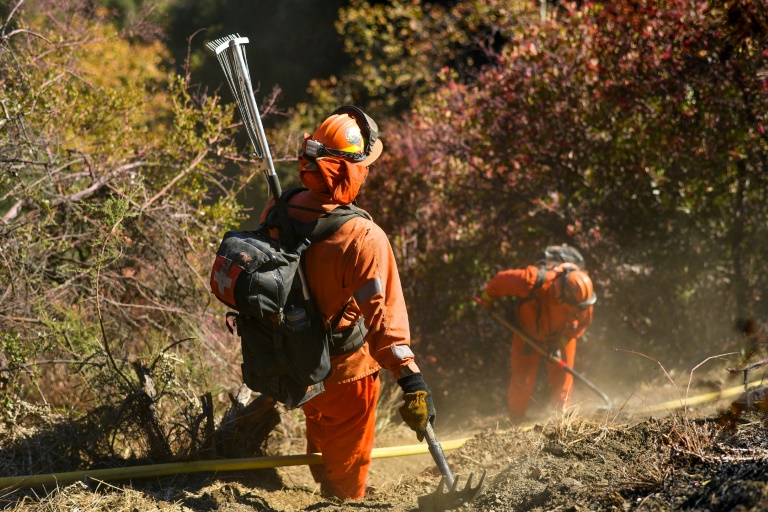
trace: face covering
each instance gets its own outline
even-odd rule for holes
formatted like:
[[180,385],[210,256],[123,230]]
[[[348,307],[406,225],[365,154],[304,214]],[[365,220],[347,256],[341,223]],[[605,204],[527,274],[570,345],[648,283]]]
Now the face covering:
[[368,167],[338,158],[320,158],[313,161],[300,156],[301,167],[300,176],[302,183],[311,190],[318,193],[330,195],[332,204],[346,205],[352,203],[357,196],[368,174]]

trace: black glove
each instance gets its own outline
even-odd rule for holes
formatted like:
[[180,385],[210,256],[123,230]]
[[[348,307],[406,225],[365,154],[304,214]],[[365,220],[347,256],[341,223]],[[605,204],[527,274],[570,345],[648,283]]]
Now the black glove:
[[401,416],[411,429],[415,431],[417,435],[417,439],[421,442],[423,439],[427,421],[434,425],[436,413],[431,393],[425,382],[421,373],[416,373],[402,378],[397,381],[404,393],[403,397],[404,405],[399,408]]

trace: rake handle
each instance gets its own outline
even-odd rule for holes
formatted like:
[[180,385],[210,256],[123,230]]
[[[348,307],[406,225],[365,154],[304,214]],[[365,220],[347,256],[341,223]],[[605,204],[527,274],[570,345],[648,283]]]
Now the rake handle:
[[430,453],[446,483],[449,489],[453,487],[455,479],[449,467],[443,450],[435,434],[431,423],[427,420],[425,431],[425,437],[426,437]]

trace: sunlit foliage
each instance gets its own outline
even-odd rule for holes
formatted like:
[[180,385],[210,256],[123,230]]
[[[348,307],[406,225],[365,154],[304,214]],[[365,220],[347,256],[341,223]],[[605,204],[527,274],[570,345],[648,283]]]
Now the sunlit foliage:
[[[28,361],[44,351],[55,373],[56,361],[91,362],[73,366],[85,386],[76,393],[81,399],[105,398],[110,389],[94,387],[94,374],[104,370],[107,358],[127,365],[127,358],[155,351],[200,328],[200,317],[210,306],[206,277],[209,253],[223,231],[243,216],[233,197],[255,170],[240,154],[234,140],[233,108],[220,105],[217,98],[195,95],[186,80],[163,68],[166,52],[161,43],[133,39],[113,25],[104,12],[76,3],[38,2],[33,9],[20,8],[12,19],[2,20],[0,40],[0,156],[0,294],[0,330],[3,334],[3,354],[12,351],[11,361],[0,360],[5,393],[19,392],[44,365],[23,365],[17,348],[26,348]],[[59,381],[70,401],[74,394],[65,378]],[[131,378],[110,382],[114,385],[127,385]]]

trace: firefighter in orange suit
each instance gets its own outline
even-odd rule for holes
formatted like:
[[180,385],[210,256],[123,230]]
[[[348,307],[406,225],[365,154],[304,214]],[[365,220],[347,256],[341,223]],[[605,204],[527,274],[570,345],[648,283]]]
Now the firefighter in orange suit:
[[[416,363],[411,349],[408,316],[392,248],[384,231],[370,219],[357,217],[345,223],[330,237],[310,245],[305,256],[305,272],[314,301],[325,319],[335,319],[343,311],[334,333],[346,333],[360,329],[360,342],[331,347],[332,374],[324,381],[325,390],[302,405],[306,417],[307,453],[323,452],[323,464],[310,466],[315,481],[320,482],[322,493],[344,499],[364,498],[374,439],[375,410],[380,388],[379,372],[383,368],[391,372],[403,390],[404,403],[399,410],[404,420],[422,441],[427,421],[434,422],[435,412],[431,394]],[[289,215],[301,222],[310,222],[326,212],[354,201],[366,178],[370,166],[380,155],[383,149],[375,122],[355,106],[346,106],[338,109],[320,124],[313,134],[305,134],[300,158],[300,179],[307,189],[292,196],[288,204]],[[262,221],[271,207],[270,202],[262,214]]]
[[[573,368],[577,341],[584,333],[592,321],[593,309],[596,299],[592,281],[587,273],[571,263],[564,263],[555,267],[547,268],[530,265],[525,268],[501,271],[488,282],[483,293],[481,305],[490,307],[494,299],[505,296],[516,297],[516,313],[518,326],[542,347],[557,354],[569,367]],[[514,334],[511,347],[511,377],[507,394],[509,415],[513,419],[521,419],[528,409],[542,355],[526,344],[518,335]],[[559,366],[548,362],[548,374],[552,401],[566,409],[570,405],[573,377]]]

